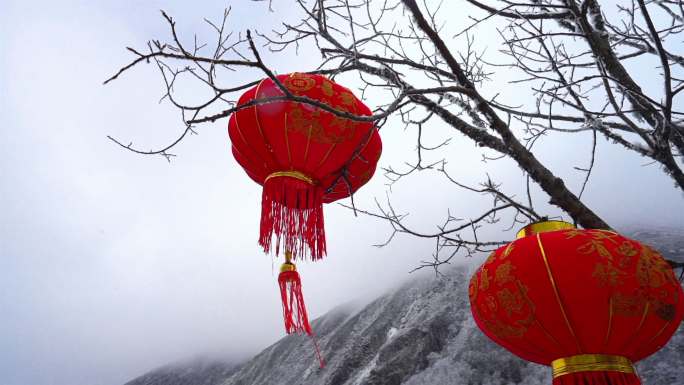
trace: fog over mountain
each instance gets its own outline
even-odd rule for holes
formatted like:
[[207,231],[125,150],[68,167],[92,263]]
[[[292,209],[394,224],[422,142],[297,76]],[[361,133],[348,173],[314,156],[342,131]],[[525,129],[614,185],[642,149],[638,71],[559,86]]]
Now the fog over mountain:
[[[165,88],[155,64],[142,65],[105,86],[101,83],[134,57],[127,47],[144,50],[149,39],[169,40],[172,35],[160,9],[175,19],[178,33],[187,44],[215,42],[215,31],[204,19],[219,23],[226,7],[232,7],[227,26],[236,38],[251,29],[260,48],[264,42],[257,34],[300,22],[302,13],[288,1],[207,0],[198,2],[161,0],[132,1],[36,0],[1,0],[0,5],[0,253],[0,385],[119,385],[155,368],[165,368],[146,377],[158,383],[246,383],[260,375],[291,378],[352,383],[387,377],[412,381],[447,370],[457,360],[461,372],[483,370],[462,346],[471,339],[475,350],[490,346],[470,324],[458,272],[447,272],[448,280],[435,280],[430,274],[401,289],[396,288],[422,260],[430,260],[435,241],[399,235],[386,247],[375,248],[393,232],[389,223],[332,204],[324,209],[329,256],[318,263],[299,263],[308,306],[330,366],[318,372],[307,337],[284,337],[277,283],[277,261],[258,246],[261,187],[248,178],[232,157],[225,119],[199,126],[174,149],[175,158],[145,157],[126,151],[108,139],[108,135],[143,149],[157,149],[171,143],[185,127],[176,108],[162,98]],[[582,199],[619,231],[629,224],[655,238],[670,231],[655,225],[684,227],[684,198],[661,168],[600,138],[595,167]],[[392,116],[382,130],[383,152],[376,175],[354,196],[357,207],[370,210],[389,199],[411,228],[430,233],[450,214],[468,220],[491,208],[491,197],[453,187],[435,170],[426,170],[388,188],[382,168],[406,169],[416,158],[416,133],[405,129],[399,116]],[[462,183],[477,186],[490,177],[512,194],[525,195],[525,177],[514,161],[483,161],[483,149],[437,120],[425,127],[425,146],[450,141],[443,148],[452,174]],[[550,136],[534,145],[537,156],[578,193],[586,174],[574,168],[588,165],[592,134]],[[290,53],[261,52],[263,60],[278,73],[313,70],[320,62],[320,53],[311,42]],[[534,107],[534,98],[523,99],[509,72],[499,68],[483,86],[484,95],[506,104]],[[462,13],[463,1],[444,1],[439,16],[449,37],[485,13]],[[497,25],[486,23],[477,31],[475,43],[486,59],[496,59],[501,46],[494,31]],[[654,67],[630,58],[645,92],[657,94],[663,85],[649,81]],[[512,239],[508,219],[481,230],[481,240]],[[563,215],[535,185],[531,186],[536,209],[545,215]],[[222,80],[228,86],[264,77],[259,70],[231,71]],[[183,82],[176,85],[192,103],[199,87]],[[385,96],[364,92],[370,108],[382,107]],[[341,76],[340,82],[361,96],[358,79]],[[680,240],[660,249],[667,255],[679,254]],[[476,260],[459,255],[452,262],[474,268]],[[465,52],[466,40],[450,39],[454,52]],[[425,165],[441,159],[424,152]],[[535,370],[520,365],[522,378]],[[517,362],[501,352],[501,363]],[[337,307],[356,297],[358,305]],[[395,371],[393,362],[409,368]]]
[[[551,383],[550,368],[521,360],[492,342],[478,330],[470,314],[467,289],[471,271],[466,266],[443,270],[444,276],[436,277],[430,275],[417,277],[362,307],[351,305],[339,306],[313,322],[319,344],[328,366],[319,369],[310,340],[305,336],[290,335],[280,340],[245,362],[239,364],[235,362],[198,361],[156,370],[131,381],[125,385],[245,385],[252,384],[275,385],[313,384],[328,385],[473,385],[477,384],[498,385],[547,385]],[[645,385],[663,385],[684,384],[684,372],[680,369],[684,358],[684,326],[680,328],[664,349],[636,365]],[[661,229],[634,231],[633,236],[660,249],[668,258],[684,261],[684,229]]]

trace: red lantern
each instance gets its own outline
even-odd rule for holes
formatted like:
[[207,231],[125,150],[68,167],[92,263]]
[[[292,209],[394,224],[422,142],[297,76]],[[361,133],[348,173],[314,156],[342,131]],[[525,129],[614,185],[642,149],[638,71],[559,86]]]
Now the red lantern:
[[565,222],[550,221],[533,224],[521,230],[516,240],[492,253],[471,279],[469,290],[472,314],[479,328],[494,341],[525,360],[552,366],[555,385],[613,384],[628,385],[641,383],[632,365],[663,347],[677,329],[684,315],[684,293],[669,264],[652,248],[611,231],[601,230],[580,230]]
[[[282,100],[259,104],[257,100],[284,96],[283,91],[268,77],[240,97],[238,106],[250,103],[255,104],[230,115],[229,132],[234,157],[252,179],[263,186],[261,223],[259,242],[267,254],[272,248],[272,241],[275,240],[275,253],[279,253],[281,246],[292,253],[294,259],[308,256],[315,261],[326,255],[326,249],[322,205],[350,196],[370,179],[374,172],[381,152],[381,140],[373,123],[349,120],[304,103]],[[295,73],[276,77],[291,93],[324,103],[336,110],[348,112],[358,116],[372,116],[371,111],[347,89],[320,75]]]
[[[268,77],[240,97],[238,107],[247,105],[231,115],[228,129],[234,157],[252,179],[262,185],[262,207],[259,242],[266,253],[274,249],[277,255],[283,247],[287,256],[279,277],[286,333],[305,332],[313,337],[301,290],[301,280],[291,259],[310,257],[314,261],[326,255],[326,247],[322,204],[332,202],[350,196],[370,179],[374,172],[381,153],[381,140],[374,124],[341,117],[310,104],[282,99],[285,94],[277,83]],[[320,75],[294,73],[277,76],[277,80],[294,95],[323,103],[336,110],[359,116],[371,116],[371,111],[347,89]]]

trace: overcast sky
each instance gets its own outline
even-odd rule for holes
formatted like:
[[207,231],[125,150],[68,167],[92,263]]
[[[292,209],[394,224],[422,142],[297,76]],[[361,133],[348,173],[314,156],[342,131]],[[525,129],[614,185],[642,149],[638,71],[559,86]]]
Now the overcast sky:
[[[282,337],[283,329],[276,277],[278,266],[257,245],[261,189],[242,172],[231,156],[225,121],[205,125],[174,151],[178,156],[169,164],[163,158],[138,156],[120,149],[105,138],[107,134],[149,149],[166,143],[182,130],[176,110],[160,103],[161,81],[152,67],[139,67],[108,87],[101,82],[131,58],[125,46],[143,47],[148,38],[168,39],[168,30],[158,11],[163,8],[178,21],[181,32],[208,31],[201,18],[219,19],[226,4],[218,1],[186,2],[134,1],[83,2],[11,1],[0,4],[0,237],[0,385],[118,385],[154,367],[203,353],[241,356],[255,352]],[[355,299],[369,299],[408,277],[407,273],[432,251],[433,243],[400,236],[386,248],[375,248],[389,233],[385,224],[332,205],[325,210],[329,257],[317,264],[300,264],[309,312],[315,317],[344,302]],[[682,225],[683,197],[657,167],[642,167],[645,161],[603,145],[587,199],[611,224]],[[411,211],[411,223],[429,230],[442,219],[448,207],[458,216],[474,215],[485,203],[473,203],[472,196],[447,188],[433,188],[439,179],[426,174],[394,186],[391,197],[403,211]],[[268,13],[264,4],[235,1],[229,27],[237,32],[254,27],[267,31],[295,10],[275,4],[277,14]],[[411,154],[414,142],[400,127],[394,132],[390,126],[383,129],[384,152],[380,166],[397,165]],[[460,176],[473,183],[483,179],[479,155],[472,156],[471,142],[457,137],[449,150],[464,156],[455,158]],[[588,143],[585,139],[552,141],[539,150],[553,168],[572,170],[566,158]],[[369,207],[375,196],[384,201],[386,181],[380,173],[355,197],[360,205]],[[316,65],[306,51],[299,56],[280,56],[275,67],[282,73]],[[519,185],[520,171],[505,162],[488,170],[500,180]],[[575,187],[582,180],[577,175],[567,179]]]

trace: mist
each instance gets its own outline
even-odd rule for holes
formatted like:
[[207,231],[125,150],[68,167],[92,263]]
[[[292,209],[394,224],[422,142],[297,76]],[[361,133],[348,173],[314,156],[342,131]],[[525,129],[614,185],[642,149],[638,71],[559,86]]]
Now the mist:
[[[143,149],[159,147],[173,140],[183,129],[178,112],[167,103],[157,103],[163,94],[161,80],[154,66],[140,66],[106,87],[101,83],[132,59],[125,46],[143,47],[149,38],[169,38],[168,27],[159,14],[161,8],[177,20],[180,34],[213,37],[203,18],[220,19],[225,2],[31,2],[9,1],[0,6],[0,113],[2,136],[0,143],[0,347],[0,383],[6,385],[119,385],[155,367],[203,354],[237,361],[259,351],[284,336],[279,294],[276,281],[278,262],[263,253],[257,243],[261,190],[232,159],[225,120],[207,124],[174,149],[175,158],[137,156],[108,140],[107,134]],[[389,224],[334,204],[325,208],[328,255],[322,262],[299,264],[307,303],[312,319],[347,301],[365,302],[405,280],[421,260],[430,259],[435,242],[400,235],[383,248],[377,248],[392,234]],[[586,195],[586,202],[618,229],[631,226],[684,226],[684,198],[660,168],[600,140],[596,167]],[[425,172],[388,187],[380,167],[399,166],[415,157],[415,135],[390,122],[381,130],[384,150],[376,175],[354,198],[358,207],[372,209],[389,196],[398,211],[411,213],[406,223],[428,233],[450,213],[468,219],[490,205],[490,200],[449,186],[435,173]],[[450,145],[450,171],[472,185],[484,181],[486,171],[512,191],[523,191],[521,171],[509,160],[484,164],[479,150],[463,137],[455,136]],[[539,146],[539,156],[573,188],[581,185],[583,175],[571,169],[586,160],[589,154],[577,153],[591,142],[588,136],[550,138]],[[234,2],[229,27],[237,32],[252,28],[269,32],[284,19],[296,18],[296,9],[274,5],[276,13],[269,13],[267,3]],[[281,73],[312,68],[319,62],[310,47],[302,47],[298,55],[263,55]],[[425,138],[436,143],[453,135],[438,124]],[[510,239],[504,223],[482,233],[494,239]],[[237,81],[263,76],[255,72],[233,73]],[[515,91],[493,87],[487,93],[503,92],[502,97],[514,97]],[[472,264],[472,259],[463,257],[454,262]],[[537,189],[541,207],[547,198]]]

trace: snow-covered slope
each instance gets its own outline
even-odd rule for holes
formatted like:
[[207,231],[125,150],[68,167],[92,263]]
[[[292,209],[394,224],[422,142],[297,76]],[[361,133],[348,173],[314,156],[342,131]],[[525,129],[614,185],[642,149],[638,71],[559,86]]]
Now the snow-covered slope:
[[225,379],[237,370],[237,365],[233,363],[212,359],[199,357],[190,361],[182,363],[172,364],[157,369],[139,377],[125,384],[126,385],[219,385],[223,383]]
[[[550,370],[546,367],[525,362],[492,343],[475,327],[469,312],[467,291],[468,273],[463,267],[444,271],[444,277],[422,277],[409,282],[360,309],[347,306],[339,307],[313,322],[319,345],[328,365],[323,370],[318,367],[311,341],[305,336],[287,336],[235,369],[226,371],[221,381],[203,381],[199,378],[194,382],[149,382],[156,377],[153,372],[126,385],[205,385],[286,385],[305,384],[328,385],[462,385],[506,385],[517,384],[534,385],[551,383]],[[645,385],[684,385],[684,373],[678,368],[684,360],[684,329],[680,328],[678,333],[662,351],[637,365]],[[668,243],[669,250],[680,250],[684,239],[680,232],[678,241]]]

